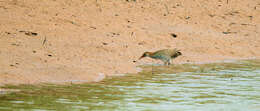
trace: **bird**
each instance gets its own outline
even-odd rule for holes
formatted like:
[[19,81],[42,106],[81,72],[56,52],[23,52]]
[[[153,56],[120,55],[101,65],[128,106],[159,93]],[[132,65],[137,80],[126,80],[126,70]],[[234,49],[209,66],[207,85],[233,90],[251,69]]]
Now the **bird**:
[[175,48],[176,49],[164,49],[153,52],[144,52],[143,55],[138,59],[140,60],[145,57],[149,57],[153,59],[162,60],[160,61],[164,62],[164,65],[169,65],[171,64],[171,60],[178,57],[179,56],[180,56],[183,54],[179,51],[181,50],[179,50]]

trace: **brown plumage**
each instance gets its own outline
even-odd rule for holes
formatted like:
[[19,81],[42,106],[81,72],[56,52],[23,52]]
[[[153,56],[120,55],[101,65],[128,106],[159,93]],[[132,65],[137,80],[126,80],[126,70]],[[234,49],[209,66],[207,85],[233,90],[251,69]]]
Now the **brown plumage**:
[[165,65],[170,65],[171,63],[171,59],[173,59],[183,54],[179,51],[181,50],[179,50],[175,48],[176,49],[167,49],[159,50],[155,52],[147,52],[143,53],[143,54],[139,59],[139,60],[145,57],[149,57],[154,59],[158,59],[164,62]]

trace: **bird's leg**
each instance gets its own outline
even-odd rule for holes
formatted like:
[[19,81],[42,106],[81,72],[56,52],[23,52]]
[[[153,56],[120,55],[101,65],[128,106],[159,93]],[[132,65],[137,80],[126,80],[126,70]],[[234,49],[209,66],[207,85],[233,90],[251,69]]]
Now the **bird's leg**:
[[161,60],[164,62],[164,65],[169,66],[170,64],[170,59],[165,59]]
[[164,62],[164,65],[168,65],[168,62]]
[[170,60],[163,60],[164,64],[164,65],[169,66],[170,64]]
[[173,63],[173,58],[171,61],[171,64],[175,65]]
[[170,59],[167,60],[167,65],[169,66],[171,63]]
[[165,64],[163,65],[168,65],[168,61],[165,59],[160,60]]
[[173,58],[171,61],[172,66],[175,66],[175,64],[173,64]]

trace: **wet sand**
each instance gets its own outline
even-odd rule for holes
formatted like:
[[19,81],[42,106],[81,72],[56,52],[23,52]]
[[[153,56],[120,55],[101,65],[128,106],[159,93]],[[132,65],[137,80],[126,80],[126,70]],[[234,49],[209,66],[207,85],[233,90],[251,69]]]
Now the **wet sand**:
[[[97,82],[108,76],[114,76],[118,75],[138,72],[138,65],[153,63],[160,63],[160,61],[152,60],[148,58],[141,61],[134,62],[144,51],[154,51],[167,48],[176,48],[181,49],[183,56],[179,57],[173,61],[177,64],[186,63],[197,63],[254,58],[259,59],[260,55],[260,2],[253,0],[239,0],[226,2],[226,0],[218,1],[211,0],[211,1],[198,0],[194,1],[187,0],[161,1],[161,0],[129,2],[122,0],[103,0],[105,1],[87,0],[42,1],[28,0],[24,1],[18,0],[8,0],[0,2],[0,85],[9,84],[27,84],[50,83],[60,84],[67,83]],[[174,38],[172,34],[178,35]]]

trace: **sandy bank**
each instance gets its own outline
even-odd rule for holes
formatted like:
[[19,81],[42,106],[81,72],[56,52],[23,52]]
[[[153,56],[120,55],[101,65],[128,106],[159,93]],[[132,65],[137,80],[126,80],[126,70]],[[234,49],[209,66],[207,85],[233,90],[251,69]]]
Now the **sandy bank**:
[[[7,84],[35,84],[44,82],[53,83],[76,82],[88,82],[99,81],[108,76],[126,73],[137,73],[136,66],[146,63],[157,62],[150,59],[146,59],[134,63],[133,60],[135,60],[145,51],[155,51],[159,49],[170,48],[178,48],[182,50],[183,56],[176,59],[175,63],[185,63],[221,61],[221,60],[260,57],[260,2],[255,0],[229,0],[228,4],[225,0],[212,0],[208,1],[202,0],[165,0],[167,1],[155,0],[151,1],[145,0],[140,0],[128,2],[124,0],[66,0],[60,1],[50,0],[46,1],[30,0],[6,0],[0,2],[0,85]],[[171,37],[172,32],[178,37]]]

